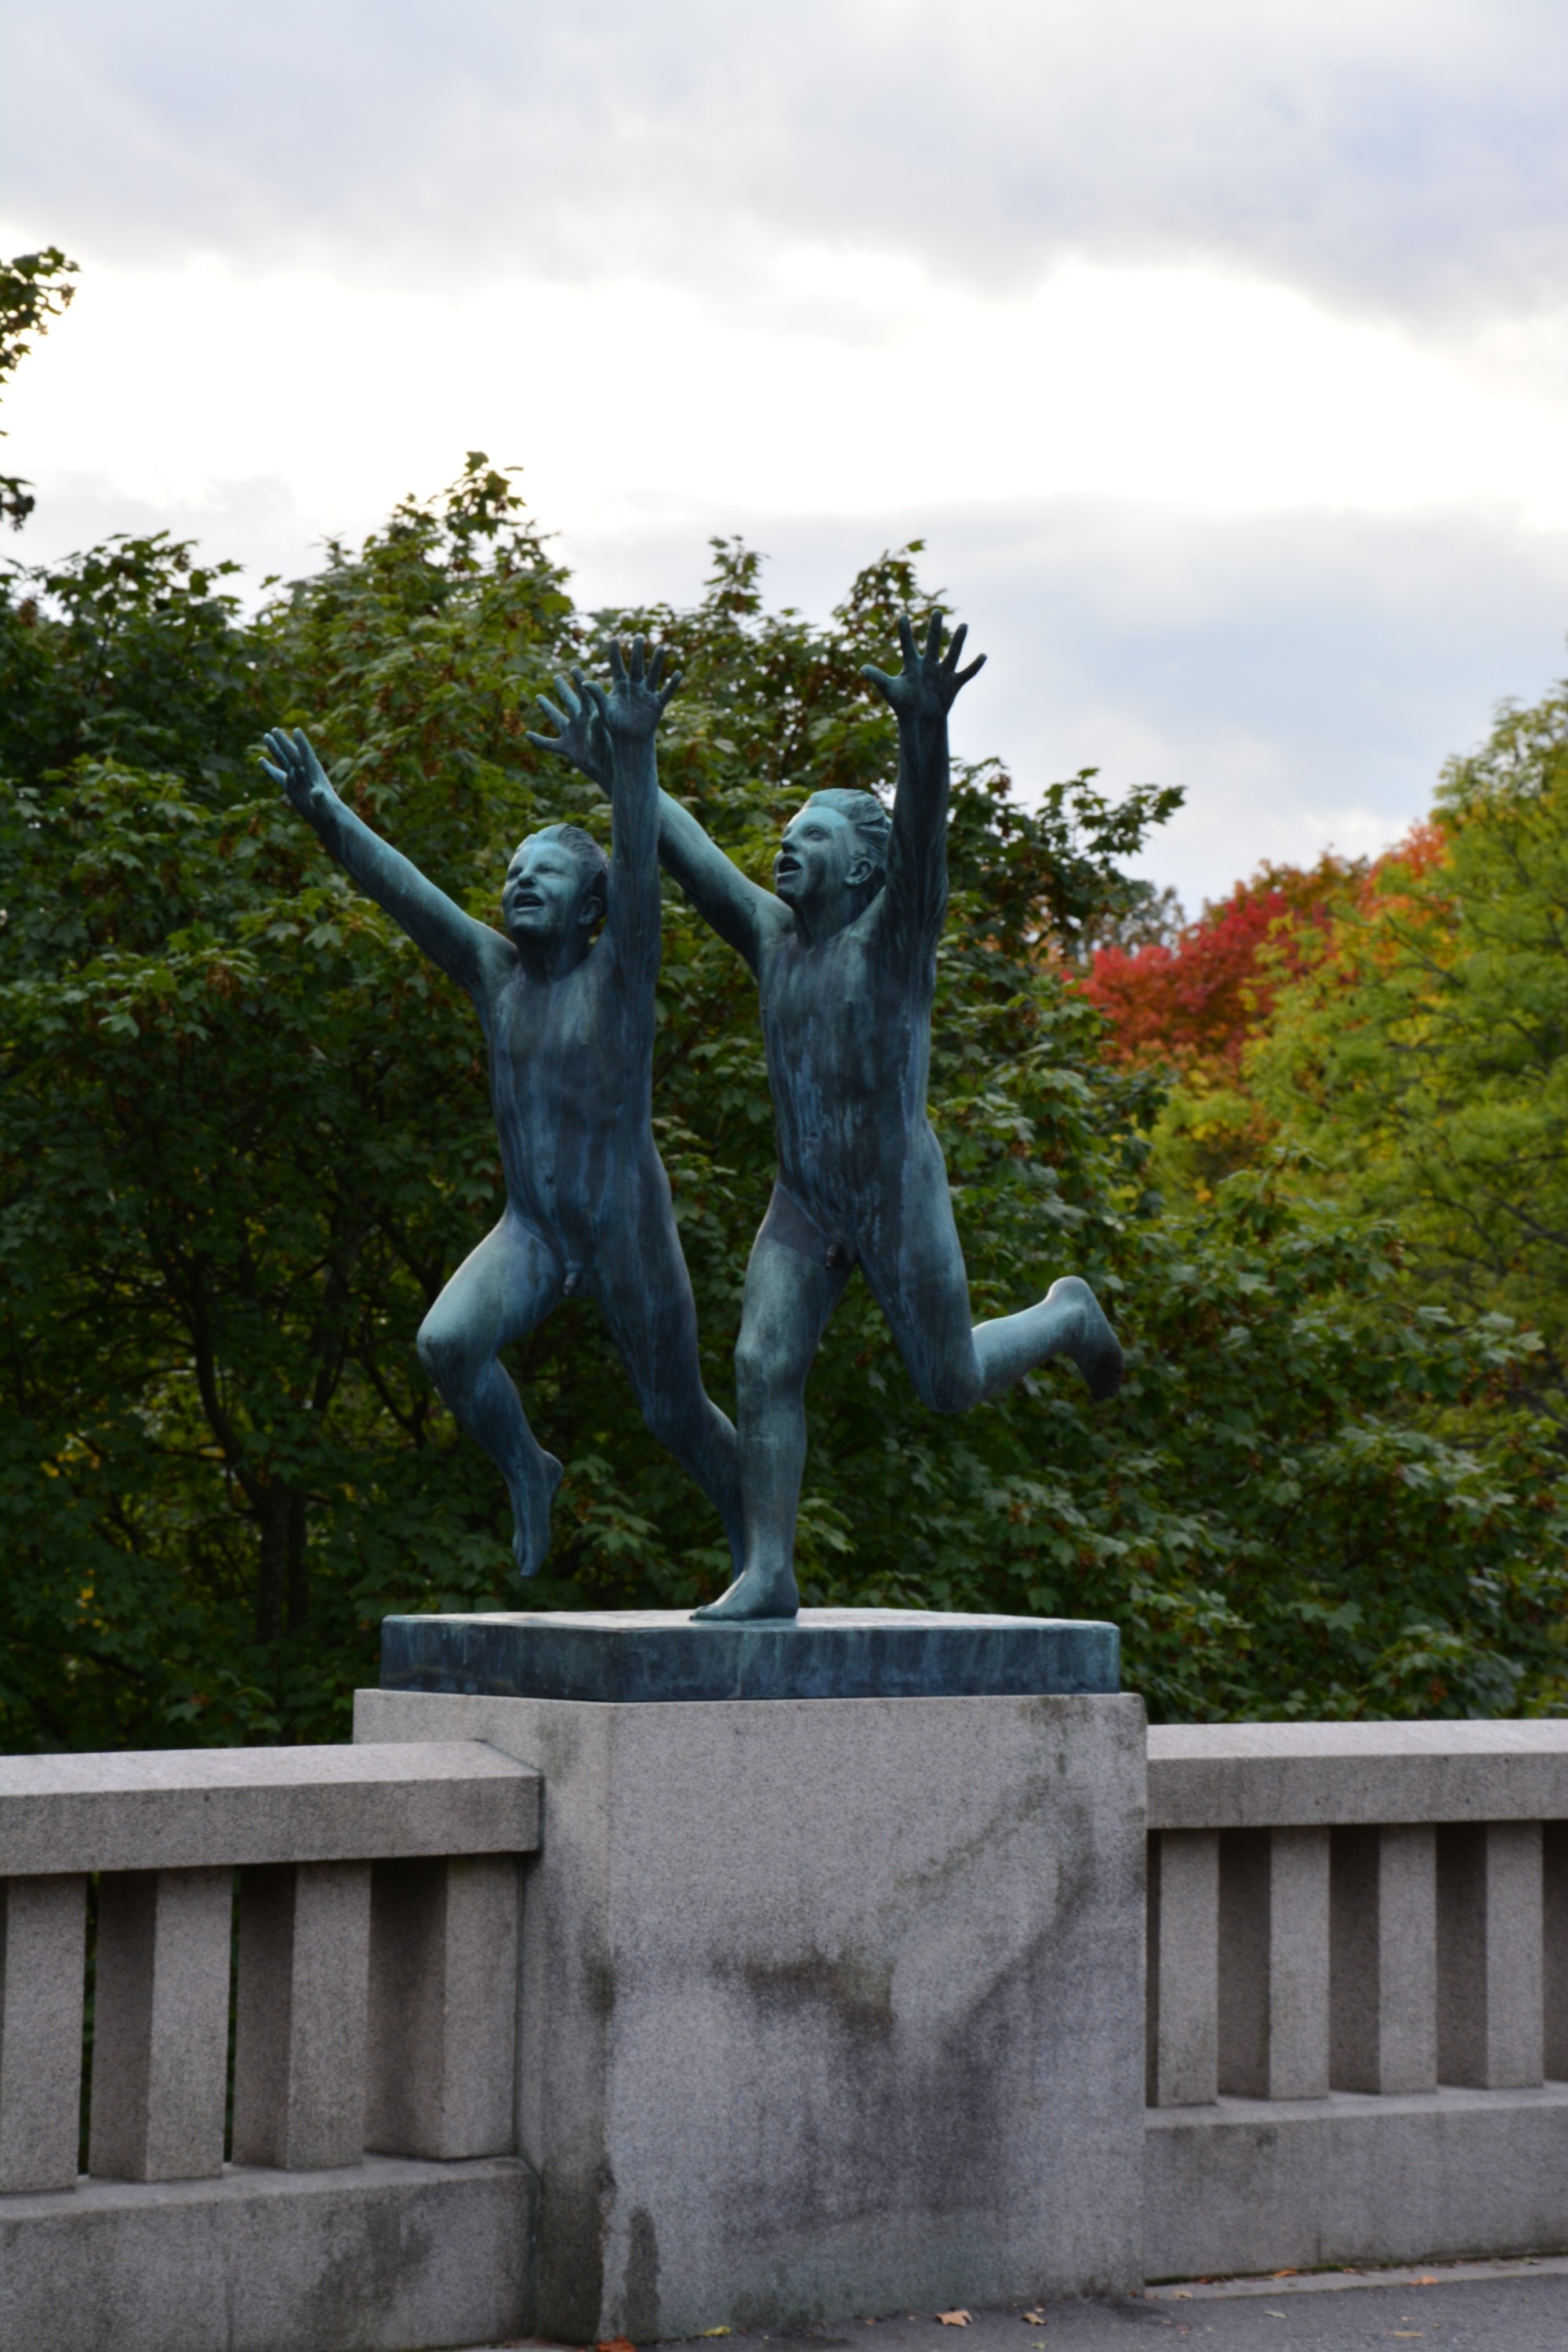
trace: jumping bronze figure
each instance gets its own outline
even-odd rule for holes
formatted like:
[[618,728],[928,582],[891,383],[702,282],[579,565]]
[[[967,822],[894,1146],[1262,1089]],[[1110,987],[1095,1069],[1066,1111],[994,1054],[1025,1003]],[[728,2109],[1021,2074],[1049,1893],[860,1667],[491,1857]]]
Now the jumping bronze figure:
[[[736,1360],[743,1559],[737,1580],[697,1616],[710,1620],[789,1617],[798,1609],[793,1544],[806,1447],[805,1385],[822,1335],[855,1265],[862,1267],[920,1397],[936,1412],[962,1412],[1058,1354],[1075,1362],[1097,1399],[1113,1394],[1121,1378],[1121,1349],[1089,1285],[1068,1275],[1023,1312],[974,1324],[944,1162],[926,1110],[936,950],[947,905],[948,711],[984,658],[957,667],[966,631],[958,629],[944,657],[940,615],[919,648],[908,619],[900,620],[901,672],[864,671],[897,717],[900,761],[891,816],[873,793],[833,789],[813,794],[785,828],[770,892],[751,882],[668,794],[659,794],[659,856],[691,902],[756,976],[776,1128],[779,1178],[748,1264]],[[612,765],[595,696],[579,678],[577,694],[562,679],[554,748],[603,784]]]
[[718,1508],[741,1567],[736,1433],[702,1390],[692,1290],[651,1125],[651,1077],[660,934],[655,730],[678,677],[659,687],[664,655],[635,641],[628,666],[612,645],[610,687],[582,685],[596,725],[612,812],[611,857],[577,826],[548,824],[521,842],[506,870],[500,931],[469,917],[342,802],[303,733],[269,732],[268,771],[351,877],[473,1001],[489,1046],[491,1094],[508,1199],[500,1221],[453,1276],[426,1316],[416,1340],[421,1359],[456,1418],[498,1464],[511,1496],[516,1565],[531,1577],[544,1560],[561,1464],[538,1444],[499,1351],[537,1328],[563,1297],[577,1291],[598,1301],[652,1433],[682,1462]]

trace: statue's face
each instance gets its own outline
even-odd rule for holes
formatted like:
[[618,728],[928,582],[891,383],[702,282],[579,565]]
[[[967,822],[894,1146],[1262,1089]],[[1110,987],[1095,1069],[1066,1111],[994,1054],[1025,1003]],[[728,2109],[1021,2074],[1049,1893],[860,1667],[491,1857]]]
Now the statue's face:
[[544,945],[563,940],[573,930],[592,924],[600,910],[600,893],[593,877],[585,876],[582,865],[556,838],[531,836],[520,845],[508,867],[501,900],[504,927],[510,938]]
[[797,813],[785,829],[773,870],[774,891],[786,905],[804,913],[836,903],[850,885],[856,868],[867,861],[855,826],[838,811],[818,804],[808,804]]

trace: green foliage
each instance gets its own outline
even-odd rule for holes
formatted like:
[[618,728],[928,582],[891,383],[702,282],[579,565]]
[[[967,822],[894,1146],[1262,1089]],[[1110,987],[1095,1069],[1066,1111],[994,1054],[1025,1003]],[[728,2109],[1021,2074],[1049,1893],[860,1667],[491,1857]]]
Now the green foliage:
[[237,599],[223,583],[240,568],[230,562],[205,567],[195,562],[192,546],[160,534],[140,540],[122,535],[58,567],[12,568],[0,580],[0,771],[24,785],[41,789],[82,759],[114,758],[123,764],[180,772],[195,790],[231,789],[246,767],[247,736],[260,721],[256,647],[237,623]]
[[1503,1311],[1539,1333],[1531,1391],[1562,1425],[1568,1335],[1568,688],[1559,688],[1533,709],[1504,708],[1482,750],[1447,769],[1438,800],[1438,833],[1403,862],[1385,862],[1361,899],[1346,908],[1310,974],[1281,1000],[1271,1032],[1252,1058],[1251,1082],[1282,1129],[1318,1154],[1346,1203],[1396,1221],[1406,1244],[1408,1278],[1422,1294],[1473,1314]]
[[[493,1481],[433,1407],[408,1343],[420,1315],[494,1207],[495,1168],[477,1035],[467,1005],[350,889],[257,771],[247,740],[267,716],[324,715],[323,743],[355,742],[338,782],[458,894],[484,903],[502,837],[534,814],[513,757],[516,706],[565,604],[554,568],[480,468],[471,467],[441,515],[399,516],[352,562],[341,557],[250,629],[163,541],[85,559],[31,624],[49,680],[25,775],[47,761],[73,676],[95,755],[13,791],[3,838],[6,939],[3,1332],[15,1419],[5,1503],[16,1615],[0,1675],[16,1736],[53,1742],[156,1737],[161,1723],[219,1739],[324,1723],[364,1664],[371,1624],[396,1589],[460,1602],[500,1591]],[[160,720],[160,664],[180,667],[194,638],[212,657],[189,668],[161,741],[182,763],[158,772],[129,764]],[[108,667],[126,684],[114,702],[87,690]],[[450,1476],[425,1465],[430,1448],[453,1458]]]
[[1552,1451],[1511,1395],[1527,1345],[1500,1317],[1464,1328],[1440,1307],[1414,1308],[1399,1295],[1397,1235],[1313,1198],[1315,1171],[1281,1158],[1270,1169],[1231,1176],[1203,1212],[1144,1222],[1121,1265],[1137,1339],[1114,1430],[1092,1423],[1080,1438],[1099,1454],[1101,1479],[1079,1483],[1089,1504],[1070,1602],[1078,1610],[1109,1582],[1131,1638],[1131,1675],[1157,1711],[1176,1718],[1555,1712],[1564,1704],[1563,1542],[1568,1530]]
[[[53,246],[0,262],[0,390],[31,347],[31,337],[46,331],[51,320],[68,309],[76,290],[68,281],[79,267]],[[26,483],[18,478],[0,475],[0,514],[18,530],[37,503]]]
[[[0,627],[8,692],[0,845],[0,1746],[331,1736],[354,1684],[374,1678],[376,1622],[384,1611],[513,1602],[502,1484],[433,1396],[411,1345],[424,1308],[501,1205],[479,1039],[470,1009],[331,866],[253,764],[262,725],[307,723],[343,794],[475,914],[491,914],[510,848],[536,822],[605,823],[588,787],[526,746],[534,693],[615,625],[650,627],[673,645],[689,681],[666,722],[664,779],[750,872],[767,875],[781,819],[816,787],[891,785],[891,722],[858,677],[921,595],[913,545],[867,567],[826,626],[763,606],[756,555],[723,541],[695,611],[581,616],[507,478],[476,453],[443,500],[399,507],[385,529],[245,619],[216,569],[164,539],[117,541],[47,575],[17,575]],[[1067,959],[1132,906],[1121,864],[1170,795],[1107,802],[1088,772],[1026,808],[994,761],[957,777],[934,1045],[933,1110],[952,1169],[978,1314],[1016,1308],[1070,1266],[1103,1291],[1129,1341],[1130,1381],[1117,1405],[1097,1409],[1059,1366],[972,1416],[943,1421],[919,1406],[862,1285],[852,1284],[815,1370],[801,1550],[807,1597],[1115,1615],[1125,1628],[1128,1676],[1163,1714],[1414,1713],[1560,1706],[1563,1600],[1555,1464],[1510,1400],[1521,1349],[1508,1329],[1400,1303],[1389,1234],[1312,1202],[1319,1176],[1299,1164],[1232,1178],[1199,1213],[1167,1214],[1146,1181],[1157,1081],[1110,1059]],[[594,1308],[569,1302],[514,1359],[538,1430],[567,1465],[540,1605],[692,1602],[725,1581],[728,1558],[710,1507],[644,1431]],[[772,1123],[752,983],[740,961],[668,893],[654,1107],[701,1315],[710,1389],[725,1398],[745,1255],[772,1183]]]

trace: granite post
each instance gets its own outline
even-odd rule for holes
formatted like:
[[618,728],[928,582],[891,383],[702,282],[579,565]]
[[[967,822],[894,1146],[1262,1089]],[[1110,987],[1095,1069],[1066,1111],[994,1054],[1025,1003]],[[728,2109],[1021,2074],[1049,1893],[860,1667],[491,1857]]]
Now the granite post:
[[358,1739],[481,1738],[543,1773],[542,1837],[522,1904],[519,2147],[540,2178],[536,2330],[569,2341],[631,2340],[1134,2287],[1142,2281],[1144,1723],[1140,1701],[1105,1692],[617,1701],[412,1689],[359,1694]]

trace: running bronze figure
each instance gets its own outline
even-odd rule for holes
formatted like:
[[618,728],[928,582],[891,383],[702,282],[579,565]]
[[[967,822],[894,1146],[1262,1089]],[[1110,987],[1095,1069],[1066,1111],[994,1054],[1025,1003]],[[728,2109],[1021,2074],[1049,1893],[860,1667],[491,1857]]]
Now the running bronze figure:
[[692,1290],[651,1125],[651,1077],[660,934],[655,730],[678,678],[659,687],[663,653],[647,658],[639,638],[626,665],[618,646],[610,646],[611,686],[583,685],[600,737],[600,776],[612,800],[612,853],[608,861],[588,834],[571,824],[548,824],[521,842],[506,872],[499,930],[468,916],[342,803],[303,733],[270,732],[267,769],[345,870],[472,999],[489,1045],[491,1094],[508,1195],[501,1220],[448,1281],[418,1330],[419,1355],[456,1418],[498,1464],[511,1496],[516,1565],[530,1577],[544,1560],[561,1464],[539,1445],[499,1352],[536,1328],[574,1290],[598,1301],[652,1433],[681,1461],[717,1507],[741,1564],[735,1431],[702,1390]]
[[[805,1449],[805,1385],[824,1330],[855,1266],[862,1268],[920,1397],[935,1411],[956,1413],[1001,1392],[1046,1359],[1066,1355],[1101,1399],[1120,1386],[1122,1351],[1089,1286],[1068,1275],[1023,1312],[974,1324],[944,1162],[926,1110],[936,950],[947,905],[948,711],[984,656],[962,669],[963,626],[943,656],[942,621],[934,616],[921,649],[907,618],[899,625],[904,664],[898,675],[864,671],[898,719],[900,764],[891,816],[873,793],[833,789],[813,794],[785,828],[770,893],[747,878],[677,802],[659,794],[659,856],[692,903],[756,975],[776,1129],[779,1178],[748,1265],[736,1360],[743,1555],[741,1575],[721,1597],[695,1614],[711,1620],[790,1617],[799,1607],[793,1551]],[[609,751],[592,694],[561,682],[555,748],[603,783],[609,780]]]

